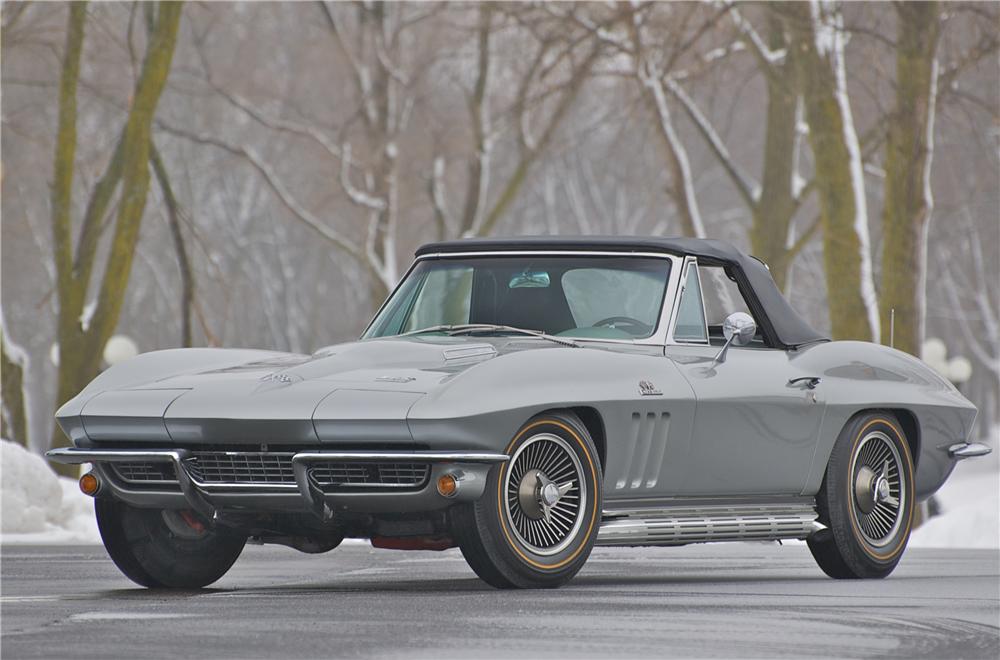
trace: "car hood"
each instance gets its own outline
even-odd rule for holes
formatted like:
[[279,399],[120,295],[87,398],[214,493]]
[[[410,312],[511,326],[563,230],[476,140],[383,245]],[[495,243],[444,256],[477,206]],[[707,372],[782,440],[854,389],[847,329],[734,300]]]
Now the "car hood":
[[484,362],[512,352],[549,347],[554,345],[538,340],[520,341],[505,338],[475,339],[463,337],[435,337],[431,338],[392,338],[351,342],[326,347],[309,356],[290,354],[247,362],[237,365],[168,377],[140,386],[145,389],[156,388],[196,389],[221,383],[245,391],[265,391],[307,383],[316,384],[330,391],[343,387],[387,391],[426,392],[464,371]]
[[201,349],[173,350],[139,356],[128,369],[106,372],[57,415],[69,434],[70,418],[79,420],[77,432],[91,439],[188,442],[233,441],[307,443],[319,440],[358,441],[361,434],[380,438],[384,442],[411,442],[405,422],[409,409],[427,393],[443,389],[461,374],[511,354],[535,350],[577,350],[545,340],[515,337],[478,338],[433,336],[374,339],[329,346],[309,355]]

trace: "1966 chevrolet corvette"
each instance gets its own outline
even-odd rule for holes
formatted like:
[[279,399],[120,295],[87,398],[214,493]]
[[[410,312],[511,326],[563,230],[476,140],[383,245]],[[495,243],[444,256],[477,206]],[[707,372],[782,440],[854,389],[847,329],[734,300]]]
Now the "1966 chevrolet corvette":
[[834,578],[882,578],[892,572],[906,545],[916,503],[939,489],[959,459],[990,452],[969,440],[977,410],[953,386],[911,355],[872,343],[828,340],[797,315],[778,291],[764,264],[720,241],[658,238],[535,237],[429,243],[358,341],[331,346],[308,355],[245,350],[186,349],[151,352],[107,370],[57,412],[58,421],[75,446],[48,452],[52,461],[93,466],[80,483],[95,499],[97,519],[107,551],[124,574],[144,587],[196,588],[215,582],[233,565],[248,539],[317,553],[333,549],[346,537],[366,538],[380,548],[441,549],[458,546],[476,574],[495,587],[552,587],[565,583],[580,570],[594,545],[635,546],[745,540],[805,539],[821,569]]

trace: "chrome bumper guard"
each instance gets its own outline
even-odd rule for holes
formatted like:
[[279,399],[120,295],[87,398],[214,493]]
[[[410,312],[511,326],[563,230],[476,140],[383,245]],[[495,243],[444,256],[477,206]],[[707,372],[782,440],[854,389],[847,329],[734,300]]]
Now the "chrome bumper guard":
[[958,460],[968,458],[984,456],[989,454],[993,451],[989,446],[979,443],[965,443],[964,442],[951,445],[948,449],[948,453],[951,458]]
[[140,449],[136,450],[61,448],[48,451],[45,457],[55,462],[64,464],[113,463],[144,461],[173,463],[181,493],[193,509],[210,520],[218,520],[218,512],[212,501],[211,490],[259,489],[278,490],[285,489],[298,490],[308,508],[325,521],[334,515],[326,502],[326,493],[309,477],[308,468],[325,463],[388,461],[436,464],[493,464],[507,462],[509,455],[485,452],[387,451],[366,452],[360,451],[309,451],[297,453],[291,458],[296,484],[202,484],[193,479],[183,463],[192,453],[184,449],[168,450]]

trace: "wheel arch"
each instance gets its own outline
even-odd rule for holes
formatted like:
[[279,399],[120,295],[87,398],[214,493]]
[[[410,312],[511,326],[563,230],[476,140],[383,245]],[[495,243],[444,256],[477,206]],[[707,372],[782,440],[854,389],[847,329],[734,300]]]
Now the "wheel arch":
[[570,409],[580,420],[587,429],[597,449],[599,461],[601,465],[602,471],[606,468],[606,460],[607,444],[605,427],[603,419],[600,413],[596,408],[584,406],[571,408]]
[[875,407],[859,409],[846,421],[845,426],[860,415],[872,413],[888,413],[894,416],[899,423],[903,438],[909,448],[915,472],[919,461],[920,439],[919,423],[914,413],[908,409],[902,408],[890,408]]
[[910,450],[915,471],[918,466],[920,455],[920,429],[918,421],[915,414],[910,410],[902,408],[890,408],[886,410],[894,415],[899,422],[906,442]]

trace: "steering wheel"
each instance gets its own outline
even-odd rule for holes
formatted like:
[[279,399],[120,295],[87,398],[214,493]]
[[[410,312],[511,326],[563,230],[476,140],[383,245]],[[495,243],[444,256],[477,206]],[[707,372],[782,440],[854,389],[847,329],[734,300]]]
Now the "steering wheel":
[[[631,317],[623,316],[612,316],[594,323],[592,327],[600,327],[604,326],[622,330],[636,336],[650,334],[653,328],[648,324]],[[626,328],[618,327],[623,324]],[[635,331],[628,329],[632,327]]]

